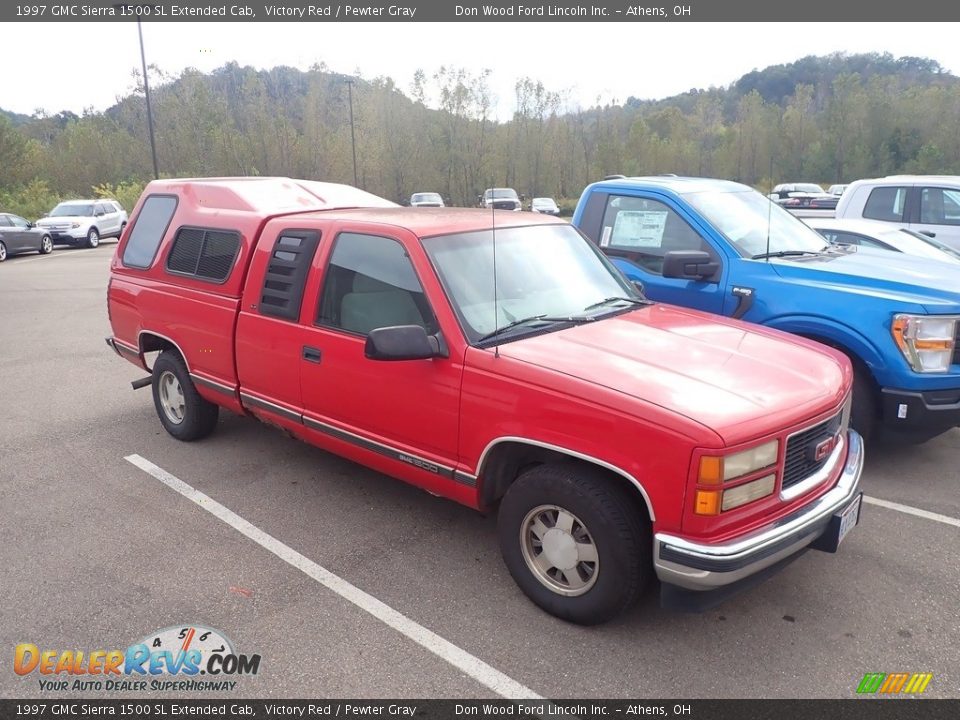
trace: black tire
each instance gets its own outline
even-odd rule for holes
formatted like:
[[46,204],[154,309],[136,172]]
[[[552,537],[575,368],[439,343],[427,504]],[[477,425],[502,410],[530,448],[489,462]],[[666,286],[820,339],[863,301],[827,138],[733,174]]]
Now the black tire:
[[[613,618],[636,602],[652,577],[650,524],[629,495],[630,490],[588,466],[571,463],[540,465],[522,474],[510,487],[501,502],[498,519],[498,534],[503,557],[509,571],[523,592],[535,603],[549,613],[567,621],[585,625],[599,624]],[[538,545],[534,528],[537,518],[546,530],[554,533],[553,553],[571,568],[563,572],[547,558],[545,543]],[[569,532],[557,528],[561,509],[573,522]],[[580,561],[591,542],[597,562]],[[544,558],[547,571],[533,569],[534,558]],[[576,573],[576,578],[569,582],[570,572]]]
[[46,235],[42,237],[39,252],[39,254],[50,254],[53,250],[53,244],[52,239]]
[[88,248],[94,248],[98,247],[100,241],[100,237],[99,232],[96,227],[91,227],[87,234],[86,240],[86,244]]
[[854,378],[852,396],[852,404],[850,424],[852,428],[858,432],[866,444],[875,434],[879,424],[877,393],[872,379],[867,372],[860,364],[854,362]]
[[118,242],[121,237],[127,225],[127,222],[122,222],[121,225],[120,230],[117,236]]
[[162,425],[171,436],[183,441],[192,441],[204,438],[212,433],[217,423],[220,408],[201,397],[190,377],[185,362],[175,350],[164,350],[158,357],[153,369],[152,390],[155,408]]
[[0,262],[4,262],[7,258],[7,254],[8,256],[6,245],[0,240]]

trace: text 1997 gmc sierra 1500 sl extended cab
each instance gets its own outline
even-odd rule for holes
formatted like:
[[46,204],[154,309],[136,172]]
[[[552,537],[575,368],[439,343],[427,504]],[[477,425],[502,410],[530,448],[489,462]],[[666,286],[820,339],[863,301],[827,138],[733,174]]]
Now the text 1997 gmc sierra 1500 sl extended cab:
[[702,607],[769,575],[810,547],[833,551],[860,518],[861,438],[848,427],[853,370],[843,354],[772,330],[645,300],[599,251],[569,225],[552,217],[453,209],[406,209],[347,186],[275,179],[156,180],[145,189],[114,256],[107,298],[113,335],[106,340],[117,353],[150,372],[156,411],[165,430],[180,440],[199,440],[214,429],[220,406],[279,426],[305,441],[481,511],[499,506],[499,538],[505,562],[524,593],[550,613],[578,623],[600,623],[628,607],[656,575],[666,604]]

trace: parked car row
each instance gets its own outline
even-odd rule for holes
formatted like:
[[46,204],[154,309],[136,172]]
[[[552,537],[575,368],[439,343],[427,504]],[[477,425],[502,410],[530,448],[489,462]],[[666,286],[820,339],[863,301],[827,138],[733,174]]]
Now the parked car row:
[[12,255],[28,252],[36,252],[49,255],[55,244],[83,245],[92,248],[97,247],[103,237],[120,237],[127,224],[127,214],[117,201],[106,199],[74,200],[60,203],[45,217],[33,223],[12,213],[0,213],[0,263]]

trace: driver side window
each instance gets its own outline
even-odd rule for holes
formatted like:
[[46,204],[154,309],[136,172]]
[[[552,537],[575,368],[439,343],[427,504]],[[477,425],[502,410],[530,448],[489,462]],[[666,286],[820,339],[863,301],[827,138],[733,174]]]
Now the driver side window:
[[437,324],[410,259],[400,243],[390,238],[356,233],[344,232],[337,237],[326,274],[317,320],[318,324],[361,335],[365,335],[376,328],[404,325],[421,325],[429,335],[437,331]]
[[610,195],[604,214],[599,245],[606,254],[626,257],[653,274],[661,274],[664,254],[674,250],[701,250],[713,254],[711,248],[695,230],[669,206],[657,200],[646,198]]

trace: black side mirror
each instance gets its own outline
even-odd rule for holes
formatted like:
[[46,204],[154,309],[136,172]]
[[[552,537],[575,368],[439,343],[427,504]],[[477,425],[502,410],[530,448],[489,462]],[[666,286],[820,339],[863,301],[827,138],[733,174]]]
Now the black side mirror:
[[439,335],[430,336],[421,325],[404,325],[372,329],[366,337],[365,354],[368,359],[390,361],[429,359],[436,357],[447,357],[448,353]]
[[720,265],[707,252],[700,250],[676,250],[667,252],[663,257],[662,273],[663,277],[698,280],[708,280],[720,269]]

